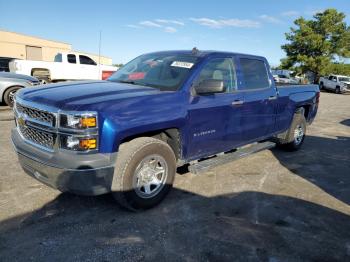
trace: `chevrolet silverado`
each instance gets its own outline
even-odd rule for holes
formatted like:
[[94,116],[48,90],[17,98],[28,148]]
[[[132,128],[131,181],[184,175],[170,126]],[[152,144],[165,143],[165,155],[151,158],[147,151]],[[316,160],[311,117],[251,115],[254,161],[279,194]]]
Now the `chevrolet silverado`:
[[111,193],[121,205],[131,210],[147,209],[156,205],[164,198],[172,186],[177,167],[188,164],[190,172],[194,173],[276,145],[289,151],[297,150],[302,146],[306,132],[307,124],[311,124],[316,115],[319,101],[319,89],[317,85],[281,86],[276,87],[267,61],[264,57],[234,53],[211,51],[193,51],[166,51],[141,55],[125,65],[106,81],[87,81],[47,85],[39,88],[26,88],[17,93],[14,107],[16,126],[12,131],[12,141],[22,167],[29,175],[56,189],[86,195]]

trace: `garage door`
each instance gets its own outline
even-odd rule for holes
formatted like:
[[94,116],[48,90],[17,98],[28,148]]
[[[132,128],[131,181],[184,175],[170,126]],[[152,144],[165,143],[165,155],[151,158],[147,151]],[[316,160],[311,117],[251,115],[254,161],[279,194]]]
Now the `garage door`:
[[42,61],[42,48],[40,47],[30,46],[26,46],[26,59],[29,60],[37,60]]

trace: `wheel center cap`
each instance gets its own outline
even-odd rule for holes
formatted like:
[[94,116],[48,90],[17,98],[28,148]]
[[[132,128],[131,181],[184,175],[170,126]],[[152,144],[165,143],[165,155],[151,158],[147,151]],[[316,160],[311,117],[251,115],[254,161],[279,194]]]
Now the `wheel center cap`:
[[147,183],[149,183],[153,178],[153,171],[151,168],[147,167],[146,167],[140,172],[141,176],[141,180]]

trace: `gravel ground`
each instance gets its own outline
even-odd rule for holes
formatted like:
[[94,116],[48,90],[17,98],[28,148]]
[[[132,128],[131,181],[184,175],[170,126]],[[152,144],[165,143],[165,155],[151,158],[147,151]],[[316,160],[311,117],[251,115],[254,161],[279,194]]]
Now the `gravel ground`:
[[165,201],[154,209],[140,213],[130,213],[119,208],[110,195],[95,197],[83,197],[56,191],[25,175],[18,163],[9,138],[11,129],[14,125],[9,110],[0,110],[0,261],[136,261],[141,260],[198,261],[350,261],[350,96],[322,92],[319,113],[313,125],[308,128],[308,135],[301,150],[293,153],[282,152],[276,149],[266,150],[243,159],[217,167],[207,172],[197,175],[186,173],[177,175],[174,188]]

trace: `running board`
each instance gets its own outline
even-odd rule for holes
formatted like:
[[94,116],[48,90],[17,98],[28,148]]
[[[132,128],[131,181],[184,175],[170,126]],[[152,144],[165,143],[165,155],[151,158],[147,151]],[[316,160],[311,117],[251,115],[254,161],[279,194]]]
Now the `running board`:
[[222,153],[211,158],[199,161],[197,161],[189,165],[188,169],[191,173],[196,174],[197,174],[205,170],[207,170],[220,165],[233,161],[263,150],[268,149],[275,147],[275,143],[267,141],[268,142],[256,143],[243,147],[239,148],[235,151],[230,153]]

